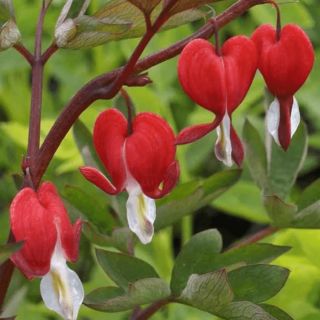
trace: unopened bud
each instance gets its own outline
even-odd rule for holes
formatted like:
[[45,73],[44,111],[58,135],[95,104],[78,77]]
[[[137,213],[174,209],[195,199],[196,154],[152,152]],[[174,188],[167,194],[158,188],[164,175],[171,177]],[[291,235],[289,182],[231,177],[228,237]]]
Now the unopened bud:
[[13,20],[10,20],[5,23],[2,26],[0,30],[0,50],[4,50],[9,48],[16,44],[21,39],[21,35],[19,30],[16,24]]
[[70,41],[74,38],[77,32],[77,28],[75,23],[73,19],[69,18],[70,19],[65,20],[62,24],[57,27],[55,31],[55,40],[58,47],[65,47],[68,43]]

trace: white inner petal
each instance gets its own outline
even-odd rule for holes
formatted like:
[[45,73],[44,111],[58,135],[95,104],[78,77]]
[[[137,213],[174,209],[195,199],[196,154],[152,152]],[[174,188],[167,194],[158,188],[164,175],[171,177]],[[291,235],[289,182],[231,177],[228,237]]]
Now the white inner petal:
[[130,176],[126,189],[129,195],[127,202],[127,214],[128,224],[131,231],[135,233],[143,244],[151,242],[154,232],[154,226],[153,226],[156,216],[156,209],[155,200],[148,197],[143,193],[139,184]]
[[299,125],[301,120],[300,112],[299,107],[297,100],[293,96],[293,102],[291,114],[291,119],[290,117],[291,123],[291,137],[292,137],[298,128]]
[[275,99],[271,104],[267,112],[266,117],[266,123],[268,131],[278,145],[280,145],[278,135],[278,131],[280,120],[280,106],[279,102],[277,98],[275,98]]
[[[275,98],[273,102],[271,104],[267,112],[266,118],[266,122],[268,131],[274,139],[277,144],[280,145],[279,141],[278,132],[279,127],[280,123],[280,104],[277,98]],[[291,127],[291,137],[293,136],[297,129],[301,120],[301,118],[298,104],[297,100],[293,97],[293,103],[291,111],[290,119]]]
[[221,161],[227,166],[231,167],[233,163],[232,156],[232,147],[230,133],[231,124],[230,123],[230,118],[227,112],[226,113],[220,125],[216,129],[218,137],[215,148],[215,153],[217,158]]
[[46,306],[60,315],[67,320],[76,320],[79,310],[84,298],[84,292],[81,281],[75,272],[68,268],[63,254],[63,250],[59,239],[57,241],[54,252],[51,259],[50,271],[41,279],[40,288],[41,295]]

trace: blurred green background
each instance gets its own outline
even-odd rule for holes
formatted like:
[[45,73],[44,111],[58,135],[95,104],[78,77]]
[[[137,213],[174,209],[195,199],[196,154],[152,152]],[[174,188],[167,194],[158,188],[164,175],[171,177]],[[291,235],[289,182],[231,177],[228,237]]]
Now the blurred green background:
[[[225,246],[268,223],[268,218],[262,205],[260,191],[251,179],[245,163],[241,180],[232,188],[208,206],[196,212],[192,216],[157,234],[152,244],[145,247],[138,246],[136,255],[150,262],[163,278],[169,279],[174,257],[183,243],[194,233],[209,228],[218,228],[224,237]],[[20,173],[20,163],[26,149],[30,98],[30,67],[13,49],[0,53],[0,244],[5,243],[8,232],[8,207],[16,191],[11,174]],[[137,39],[109,43],[93,49],[77,50],[60,50],[47,65],[45,75],[42,132],[44,137],[59,112],[70,98],[82,85],[95,76],[108,71],[124,63],[136,45]],[[287,286],[271,301],[299,320],[320,320],[320,257],[319,253],[320,231],[284,230],[266,240],[273,243],[294,246],[291,251],[274,262],[292,270]],[[169,121],[176,132],[188,125],[212,120],[212,114],[194,105],[183,92],[177,81],[176,68],[176,58],[151,69],[149,74],[154,83],[146,87],[128,89],[138,111],[150,111],[158,113]],[[306,161],[291,195],[294,200],[301,190],[318,178],[320,171],[319,155],[320,151],[320,70],[317,58],[312,74],[297,96],[309,133],[309,149]],[[54,181],[63,195],[69,186],[78,186],[90,194],[99,194],[102,200],[104,195],[86,182],[76,170],[83,164],[71,131],[59,149],[44,179]],[[39,279],[29,283],[16,271],[7,301],[7,313],[18,314],[17,319],[57,319],[55,315],[44,307],[39,296]],[[181,183],[197,177],[205,177],[224,168],[216,161],[213,151],[215,135],[210,134],[199,142],[179,148],[178,156],[181,164]],[[296,22],[307,31],[313,41],[318,59],[320,53],[320,8],[318,0],[305,0],[300,2],[292,1],[281,5],[283,23]],[[264,82],[258,73],[248,95],[234,115],[234,121],[237,131],[241,133],[246,116],[259,128],[262,136],[264,131]],[[271,6],[259,5],[221,30],[222,41],[236,34],[250,35],[258,25],[267,22],[274,23],[275,13]],[[75,268],[84,282],[86,292],[111,282],[95,263],[92,248],[84,236],[81,243],[81,257]],[[23,43],[32,51],[36,21],[41,0],[14,0],[17,22],[23,37]],[[158,34],[147,48],[145,55],[164,48],[190,34],[205,22],[201,21]],[[214,319],[211,315],[180,305],[170,305],[151,319]],[[54,0],[46,20],[44,36],[44,48],[50,44],[55,23],[64,1]],[[90,107],[80,118],[91,131],[95,119],[100,111],[113,105],[113,101],[99,101]],[[128,314],[106,314],[93,311],[83,306],[78,319],[128,319]],[[102,201],[101,223],[108,229],[109,214]],[[223,1],[212,6],[218,14],[235,1]],[[106,0],[92,0],[89,12],[97,10]]]

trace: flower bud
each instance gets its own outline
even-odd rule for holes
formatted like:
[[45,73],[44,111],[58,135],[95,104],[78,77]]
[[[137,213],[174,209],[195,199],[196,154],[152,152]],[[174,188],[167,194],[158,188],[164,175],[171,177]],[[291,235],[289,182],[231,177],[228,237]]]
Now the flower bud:
[[75,23],[73,19],[69,18],[68,18],[61,24],[56,27],[55,34],[55,40],[58,47],[65,47],[68,43],[70,41],[74,38],[77,32],[77,28]]
[[19,30],[15,22],[11,19],[10,20],[3,24],[0,30],[0,51],[5,50],[11,47],[17,43],[21,39],[21,35]]

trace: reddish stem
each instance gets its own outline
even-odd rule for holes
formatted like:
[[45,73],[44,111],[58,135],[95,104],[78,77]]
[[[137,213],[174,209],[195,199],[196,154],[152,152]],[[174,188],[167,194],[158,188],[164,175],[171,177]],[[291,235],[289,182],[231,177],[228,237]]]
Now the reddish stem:
[[33,63],[34,58],[32,54],[30,52],[22,43],[17,43],[19,44],[14,45],[14,49],[22,55],[31,66]]
[[[38,185],[55,152],[70,129],[79,116],[95,101],[99,99],[110,99],[114,97],[121,87],[121,83],[134,73],[137,74],[174,57],[179,54],[187,43],[196,38],[210,38],[214,32],[215,28],[210,21],[197,32],[172,46],[139,61],[133,64],[137,57],[132,58],[131,63],[125,67],[127,72],[132,72],[123,77],[124,68],[119,68],[109,73],[99,76],[88,83],[78,91],[61,113],[50,131],[41,147],[38,162],[37,170],[34,174],[34,179],[35,185]],[[255,5],[266,3],[266,0],[240,0],[216,18],[218,28],[220,28],[242,14]]]
[[59,48],[58,47],[55,43],[52,43],[44,53],[43,53],[41,58],[42,60],[43,65],[47,64],[46,63],[51,57]]
[[163,300],[161,300],[156,302],[152,304],[146,308],[142,310],[137,312],[131,316],[130,320],[146,320],[148,319],[163,307],[171,302],[171,300],[167,299]]

